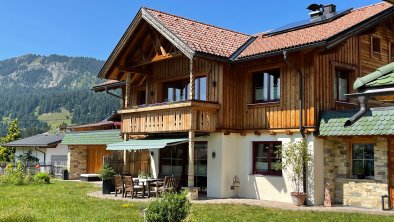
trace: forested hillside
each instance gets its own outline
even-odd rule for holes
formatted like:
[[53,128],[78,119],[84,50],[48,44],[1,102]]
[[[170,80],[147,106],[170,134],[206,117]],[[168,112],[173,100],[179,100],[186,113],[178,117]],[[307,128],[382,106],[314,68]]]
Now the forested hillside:
[[[104,93],[94,93],[89,89],[100,81],[96,76],[103,63],[103,62],[92,58],[74,57],[70,57],[54,55],[48,56],[26,55],[19,57],[0,61],[0,136],[5,135],[8,121],[11,119],[17,118],[22,129],[22,136],[28,136],[43,132],[48,131],[51,127],[47,122],[38,120],[40,115],[60,112],[62,110],[66,110],[71,113],[71,117],[54,117],[57,122],[63,123],[81,124],[95,122],[102,120],[119,108],[119,99]],[[57,126],[51,125],[53,130]]]

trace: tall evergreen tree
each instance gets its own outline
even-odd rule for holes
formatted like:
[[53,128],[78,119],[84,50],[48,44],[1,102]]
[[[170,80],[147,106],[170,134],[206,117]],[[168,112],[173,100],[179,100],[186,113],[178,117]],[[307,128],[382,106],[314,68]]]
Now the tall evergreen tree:
[[[18,121],[15,119],[10,122],[7,135],[5,137],[1,138],[0,137],[1,144],[3,144],[11,142],[22,137],[21,136],[20,130],[18,125]],[[10,162],[14,160],[15,150],[15,149],[10,147],[6,147],[0,146],[0,162]]]

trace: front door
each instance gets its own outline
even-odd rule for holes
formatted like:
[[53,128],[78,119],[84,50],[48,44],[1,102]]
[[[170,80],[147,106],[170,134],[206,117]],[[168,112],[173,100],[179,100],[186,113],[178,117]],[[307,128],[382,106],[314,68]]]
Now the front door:
[[391,204],[391,208],[394,208],[394,139],[390,139],[392,140],[389,140],[389,148],[388,146],[389,154],[388,162],[389,166],[389,193]]

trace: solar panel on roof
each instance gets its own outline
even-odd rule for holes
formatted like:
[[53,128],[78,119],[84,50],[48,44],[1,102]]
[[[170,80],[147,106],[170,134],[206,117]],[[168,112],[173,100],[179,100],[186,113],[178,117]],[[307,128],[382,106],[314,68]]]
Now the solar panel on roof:
[[353,9],[351,8],[349,9],[340,11],[332,13],[324,14],[318,18],[313,20],[309,19],[292,23],[285,25],[274,30],[268,33],[267,35],[275,35],[283,33],[300,29],[316,25],[325,23],[336,19],[348,13]]

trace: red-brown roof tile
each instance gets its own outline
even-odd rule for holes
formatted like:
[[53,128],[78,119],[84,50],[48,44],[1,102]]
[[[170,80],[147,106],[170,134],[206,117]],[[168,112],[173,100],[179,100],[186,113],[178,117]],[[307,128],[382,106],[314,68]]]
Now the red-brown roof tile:
[[252,37],[249,35],[210,25],[162,12],[151,9],[146,9],[149,13],[187,45],[196,52],[200,52],[219,56],[227,58],[229,57],[248,40]]
[[349,13],[341,17],[330,22],[284,33],[272,36],[266,35],[261,35],[240,54],[239,58],[251,56],[285,49],[323,41],[364,21],[393,6],[390,4],[382,1],[381,3],[376,4],[360,8],[353,10]]

